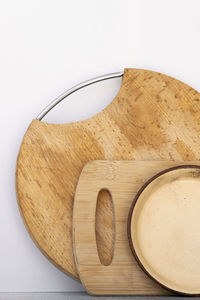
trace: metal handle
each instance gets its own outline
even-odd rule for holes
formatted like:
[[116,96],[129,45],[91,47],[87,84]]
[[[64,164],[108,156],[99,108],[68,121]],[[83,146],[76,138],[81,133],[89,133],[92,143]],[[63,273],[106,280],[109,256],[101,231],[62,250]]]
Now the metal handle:
[[94,83],[109,79],[120,77],[122,77],[124,73],[122,72],[116,72],[118,73],[114,73],[108,74],[90,79],[79,84],[66,91],[59,96],[55,99],[47,106],[42,110],[36,118],[38,120],[42,120],[45,115],[53,108],[59,103],[67,97],[78,90]]

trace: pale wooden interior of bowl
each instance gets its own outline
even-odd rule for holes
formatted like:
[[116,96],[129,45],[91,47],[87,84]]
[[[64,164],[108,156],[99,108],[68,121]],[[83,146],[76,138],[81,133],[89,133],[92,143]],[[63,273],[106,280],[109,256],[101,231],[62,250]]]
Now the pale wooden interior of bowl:
[[144,269],[155,279],[164,286],[176,291],[189,294],[200,294],[200,168],[178,168],[165,173],[151,181],[139,195],[132,213],[131,226],[131,237],[135,253]]

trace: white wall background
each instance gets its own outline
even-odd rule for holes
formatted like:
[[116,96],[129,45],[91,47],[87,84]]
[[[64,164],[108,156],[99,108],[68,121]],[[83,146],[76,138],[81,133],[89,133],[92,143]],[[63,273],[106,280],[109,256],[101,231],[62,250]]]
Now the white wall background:
[[[41,254],[28,235],[19,214],[15,196],[14,177],[16,156],[24,133],[29,123],[52,99],[65,90],[80,82],[95,76],[117,71],[121,71],[125,67],[136,67],[150,69],[168,74],[184,81],[200,91],[200,0],[89,0],[0,0],[0,106],[1,110],[0,127],[1,145],[0,168],[0,184],[1,188],[0,209],[0,292],[7,291],[73,291],[82,290],[81,285],[59,271]],[[120,78],[110,81],[101,83],[83,90],[72,96],[47,116],[46,120],[52,122],[69,122],[86,118],[96,113],[108,104],[117,92],[121,83]]]

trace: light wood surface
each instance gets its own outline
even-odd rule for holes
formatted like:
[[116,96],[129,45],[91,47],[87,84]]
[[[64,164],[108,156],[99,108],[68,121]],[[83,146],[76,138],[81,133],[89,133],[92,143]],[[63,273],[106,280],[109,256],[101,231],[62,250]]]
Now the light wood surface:
[[[43,253],[62,270],[78,279],[73,256],[72,245],[72,212],[74,193],[78,177],[84,165],[88,161],[97,159],[156,160],[200,160],[200,97],[199,93],[187,85],[168,76],[150,71],[126,68],[121,88],[114,100],[105,109],[95,116],[87,120],[69,124],[50,124],[36,120],[32,121],[24,137],[18,156],[16,172],[16,188],[19,206],[24,220],[30,234]],[[106,243],[100,226],[98,238],[102,249],[100,253],[109,253],[112,244]],[[112,228],[107,232],[108,236],[113,236]],[[106,206],[102,206],[102,210],[107,210]],[[106,259],[110,259],[109,254]]]
[[[128,295],[132,294],[155,295],[165,295],[169,292],[162,288],[145,274],[139,266],[132,253],[129,245],[127,233],[127,224],[129,211],[134,198],[144,183],[159,172],[171,167],[183,164],[179,162],[151,161],[93,161],[86,164],[81,173],[78,183],[75,196],[73,215],[73,232],[74,252],[77,269],[79,273],[82,284],[90,294],[103,295]],[[109,190],[112,196],[114,210],[115,226],[115,236],[113,256],[113,260],[109,266],[104,266],[100,261],[97,250],[95,230],[95,212],[98,192],[103,188]],[[194,164],[200,165],[200,162],[191,162]],[[184,164],[191,164],[190,162],[184,162]],[[102,222],[101,226],[103,229],[104,225]],[[187,278],[187,271],[185,275]]]
[[136,255],[144,269],[155,279],[163,285],[175,291],[192,295],[200,294],[200,211],[200,167],[185,167],[171,170],[157,177],[146,186],[142,192],[137,195],[136,201],[132,213],[130,221],[130,236],[133,251]]

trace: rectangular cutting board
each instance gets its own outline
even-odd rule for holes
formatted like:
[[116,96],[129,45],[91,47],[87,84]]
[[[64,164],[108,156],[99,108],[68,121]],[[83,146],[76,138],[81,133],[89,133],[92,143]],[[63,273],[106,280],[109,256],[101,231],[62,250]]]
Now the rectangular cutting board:
[[[129,210],[132,202],[137,192],[146,181],[156,174],[163,170],[174,166],[183,165],[200,165],[200,162],[192,161],[187,162],[175,161],[109,161],[104,160],[100,161],[90,161],[84,167],[79,178],[76,190],[73,212],[73,248],[76,265],[81,281],[86,290],[91,294],[102,295],[162,295],[171,294],[149,278],[141,269],[133,256],[129,246],[127,235],[127,222]],[[113,257],[110,265],[103,265],[100,260],[97,247],[95,229],[96,217],[96,204],[99,191],[103,189],[108,190],[112,197],[115,224],[114,225],[114,240]]]

